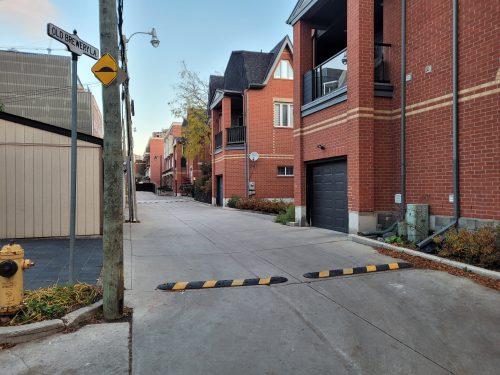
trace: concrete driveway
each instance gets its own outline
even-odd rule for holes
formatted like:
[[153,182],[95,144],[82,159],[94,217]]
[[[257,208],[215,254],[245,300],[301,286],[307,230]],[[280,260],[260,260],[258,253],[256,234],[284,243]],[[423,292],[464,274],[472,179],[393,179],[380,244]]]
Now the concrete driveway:
[[[295,228],[274,224],[273,217],[212,207],[182,198],[158,197],[148,193],[138,193],[140,224],[127,224],[125,230],[125,272],[128,304],[134,308],[132,351],[133,374],[301,374],[308,373],[343,374],[497,374],[500,366],[500,293],[443,272],[412,269],[314,280],[303,278],[303,273],[338,268],[395,262],[369,247],[351,242],[342,234],[315,228]],[[277,285],[169,292],[155,290],[156,286],[167,281],[188,281],[263,277],[286,276],[289,282]]]

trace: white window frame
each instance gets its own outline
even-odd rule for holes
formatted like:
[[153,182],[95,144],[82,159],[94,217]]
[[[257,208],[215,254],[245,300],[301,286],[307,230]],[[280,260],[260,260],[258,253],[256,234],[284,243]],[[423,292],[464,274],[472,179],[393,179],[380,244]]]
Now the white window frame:
[[[293,128],[293,103],[287,102],[274,102],[274,126],[280,128]],[[288,110],[287,115],[288,125],[283,125],[284,121],[283,120],[283,108],[284,106],[288,106]],[[278,114],[276,114],[277,110],[278,107]],[[279,119],[277,122],[277,117],[279,117]]]
[[289,60],[280,60],[280,61],[275,70],[274,74],[274,78],[276,79],[280,79],[293,80],[293,68]]
[[[277,175],[279,176],[283,176],[290,177],[294,176],[293,171],[294,166],[278,166],[277,169]],[[284,174],[280,174],[280,168],[285,168],[285,172]]]

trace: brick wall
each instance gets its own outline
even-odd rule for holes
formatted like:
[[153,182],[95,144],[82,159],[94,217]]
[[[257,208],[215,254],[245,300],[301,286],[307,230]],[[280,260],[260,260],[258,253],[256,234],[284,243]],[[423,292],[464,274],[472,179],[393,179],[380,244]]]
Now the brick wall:
[[155,183],[158,188],[160,185],[160,172],[162,168],[162,165],[164,157],[164,138],[150,138],[149,144],[150,146],[150,178],[151,182]]
[[[453,204],[448,201],[448,196],[453,193],[452,160],[452,2],[431,3],[421,0],[408,3],[407,28],[407,73],[412,73],[412,79],[407,85],[407,203],[430,203],[430,213],[438,215],[453,215]],[[472,3],[461,0],[459,5],[459,115],[461,216],[485,219],[500,219],[500,131],[499,100],[497,72],[500,68],[498,42],[500,36],[498,3],[491,0]],[[396,85],[393,110],[397,111],[400,107],[399,95],[400,33],[399,26],[387,30],[387,42],[394,43],[391,53],[394,62],[391,73]],[[384,8],[392,20],[400,11],[399,1],[384,1]],[[394,134],[399,138],[399,117],[393,121]],[[425,73],[425,66],[432,66],[432,73]],[[390,207],[389,203],[380,206]]]
[[[348,160],[348,198],[350,211],[393,211],[399,208],[394,203],[394,195],[400,191],[400,99],[401,9],[399,0],[384,0],[384,42],[392,44],[390,51],[390,77],[395,89],[393,98],[375,98],[373,91],[373,4],[369,1],[348,2],[348,100],[300,119],[300,106],[302,99],[302,74],[312,68],[311,28],[301,20],[294,26],[295,64],[295,125],[295,181],[294,186],[296,206],[305,205],[305,162],[345,155]],[[431,2],[424,0],[407,1],[407,73],[412,73],[412,80],[407,83],[407,203],[429,203],[431,215],[453,215],[453,205],[448,200],[449,194],[453,193],[452,164],[452,2]],[[459,7],[459,74],[460,178],[461,216],[483,219],[500,219],[500,53],[498,47],[500,35],[500,14],[497,1],[487,0],[477,3],[461,0]],[[424,73],[427,65],[432,67],[432,73]],[[325,150],[318,149],[317,144],[324,144]]]
[[[248,145],[248,152],[258,152],[260,157],[255,163],[249,162],[249,180],[256,183],[256,198],[293,198],[293,177],[283,177],[277,175],[278,166],[293,166],[293,128],[278,128],[274,126],[274,102],[293,102],[293,80],[273,79],[273,72],[266,86],[261,89],[248,89],[243,94],[244,122],[247,127]],[[246,193],[245,171],[246,165],[245,150],[224,150],[212,156],[212,196],[216,196],[216,175],[223,175],[224,198],[229,198],[234,195],[245,197]],[[222,110],[212,110],[212,143],[215,143],[215,128],[218,118],[222,115],[223,145],[226,145],[226,128],[230,127],[231,99],[227,97],[222,100]],[[291,52],[285,50],[281,58],[289,60],[293,64]]]
[[[249,180],[256,183],[256,198],[293,198],[293,177],[284,177],[276,175],[278,166],[293,166],[293,128],[280,128],[274,126],[274,102],[293,103],[293,81],[285,79],[273,79],[274,72],[265,88],[258,90],[246,90],[244,105],[247,113],[248,135],[248,152],[258,152],[260,156],[259,160],[254,163],[250,162],[249,169]],[[286,49],[280,59],[288,60],[293,65],[293,57]]]

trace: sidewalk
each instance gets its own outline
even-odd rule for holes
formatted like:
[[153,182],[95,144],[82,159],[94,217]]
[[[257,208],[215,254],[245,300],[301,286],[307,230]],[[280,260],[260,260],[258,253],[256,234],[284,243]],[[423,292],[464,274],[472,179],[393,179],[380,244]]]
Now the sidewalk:
[[110,324],[88,325],[73,333],[65,334],[59,334],[24,344],[17,345],[13,348],[0,351],[1,375],[41,375],[71,374],[84,375],[96,374],[103,375],[128,374],[129,362],[129,354],[128,345],[129,323],[108,323]]

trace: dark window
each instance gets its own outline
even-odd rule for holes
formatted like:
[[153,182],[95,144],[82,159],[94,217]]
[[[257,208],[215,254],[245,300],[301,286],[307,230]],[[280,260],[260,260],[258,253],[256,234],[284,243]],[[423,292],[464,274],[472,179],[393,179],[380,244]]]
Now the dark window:
[[293,176],[293,166],[279,166],[277,172],[278,176]]

